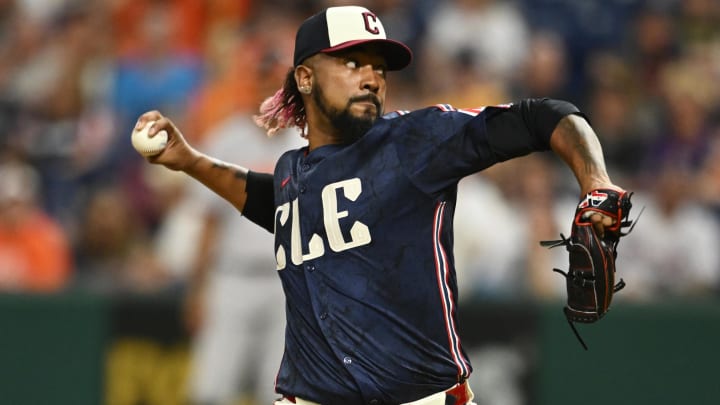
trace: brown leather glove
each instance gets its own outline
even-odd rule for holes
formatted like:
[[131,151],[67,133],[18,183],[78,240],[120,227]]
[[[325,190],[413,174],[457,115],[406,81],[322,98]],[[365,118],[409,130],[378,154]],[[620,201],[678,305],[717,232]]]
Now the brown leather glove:
[[[632,193],[619,189],[594,189],[580,202],[576,210],[569,239],[561,234],[561,240],[542,241],[540,245],[552,248],[564,245],[569,253],[569,270],[552,269],[565,277],[568,297],[564,313],[575,335],[587,351],[587,347],[574,326],[574,322],[591,323],[603,317],[608,311],[614,294],[625,286],[624,280],[615,283],[617,248],[620,237],[628,235],[635,223],[627,218],[632,205],[630,200]],[[611,219],[612,225],[605,226],[602,233],[596,228],[590,218],[596,214],[600,214]],[[623,232],[623,228],[628,228],[627,232]]]

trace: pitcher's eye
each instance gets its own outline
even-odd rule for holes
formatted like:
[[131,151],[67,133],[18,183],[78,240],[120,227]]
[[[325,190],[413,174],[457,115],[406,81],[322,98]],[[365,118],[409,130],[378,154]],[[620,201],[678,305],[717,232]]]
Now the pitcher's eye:
[[354,69],[358,68],[359,64],[356,60],[352,59],[347,59],[345,62],[346,67],[351,68],[349,69]]

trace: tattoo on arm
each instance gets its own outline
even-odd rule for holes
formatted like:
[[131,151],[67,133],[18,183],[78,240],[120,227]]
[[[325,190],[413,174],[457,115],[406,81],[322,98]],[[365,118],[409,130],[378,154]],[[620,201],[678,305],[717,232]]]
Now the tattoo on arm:
[[559,124],[560,124],[558,130],[562,132],[571,145],[574,150],[583,163],[583,169],[585,174],[590,174],[599,166],[595,154],[591,152],[591,147],[588,143],[591,134],[585,133],[581,133],[581,131],[586,132],[588,131],[584,131],[585,127],[580,127],[568,119],[562,119]]
[[224,162],[217,160],[213,160],[212,163],[212,168],[225,169],[223,170],[228,169],[230,168],[228,164]]
[[553,148],[571,168],[583,189],[594,188],[596,184],[609,183],[601,146],[592,128],[583,118],[576,116],[566,116],[558,123],[551,141]]
[[212,168],[223,170],[233,170],[235,178],[243,180],[247,180],[247,175],[246,171],[240,170],[234,168],[230,165],[224,162],[217,160],[213,160],[212,164]]

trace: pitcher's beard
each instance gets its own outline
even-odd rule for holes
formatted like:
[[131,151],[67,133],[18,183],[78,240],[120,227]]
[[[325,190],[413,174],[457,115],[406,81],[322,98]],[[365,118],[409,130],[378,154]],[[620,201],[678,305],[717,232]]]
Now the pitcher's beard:
[[350,110],[353,103],[360,100],[356,99],[350,99],[345,108],[341,110],[328,106],[323,95],[322,91],[318,85],[313,89],[312,96],[316,104],[321,111],[330,121],[334,128],[336,128],[342,143],[353,143],[362,137],[373,125],[376,119],[380,118],[382,113],[382,109],[380,104],[376,97],[371,96],[367,99],[376,105],[376,114],[366,113],[359,117],[352,114]]

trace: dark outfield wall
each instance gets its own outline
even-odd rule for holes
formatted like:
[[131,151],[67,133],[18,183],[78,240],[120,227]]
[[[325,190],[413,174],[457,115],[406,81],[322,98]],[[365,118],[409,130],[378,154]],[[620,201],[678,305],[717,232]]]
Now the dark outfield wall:
[[[575,339],[563,317],[560,303],[537,304],[468,301],[462,303],[461,319],[463,343],[475,369],[471,381],[478,404],[556,405],[659,404],[719,404],[718,369],[720,362],[720,302],[675,302],[662,305],[639,305],[617,302],[607,317],[596,324],[577,326],[590,348],[586,353]],[[43,296],[0,295],[0,404],[25,405],[181,405],[188,369],[188,338],[183,334],[178,317],[179,301],[174,297],[96,297],[75,295]]]

